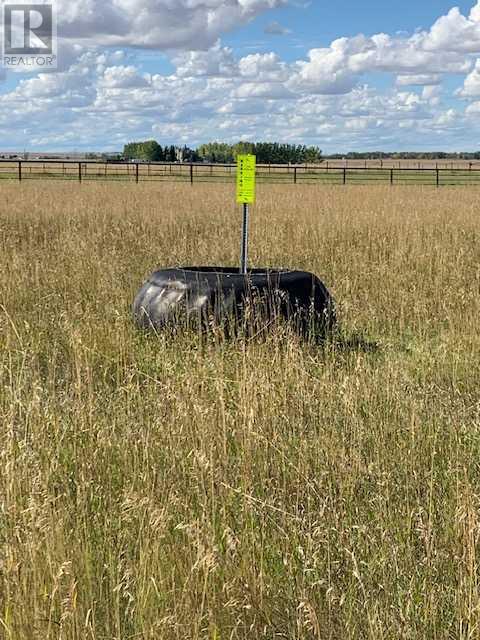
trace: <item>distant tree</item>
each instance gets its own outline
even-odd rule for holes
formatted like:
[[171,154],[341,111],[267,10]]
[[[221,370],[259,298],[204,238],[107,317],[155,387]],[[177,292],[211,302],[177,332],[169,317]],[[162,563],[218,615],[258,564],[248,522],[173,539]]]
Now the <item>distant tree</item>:
[[238,155],[242,155],[255,154],[256,149],[255,148],[256,145],[254,143],[242,141],[234,145],[232,149],[233,160],[237,160],[236,159]]
[[198,155],[202,160],[213,163],[231,163],[235,161],[237,156],[241,154],[252,154],[256,155],[258,164],[299,164],[308,162],[313,163],[322,161],[322,151],[317,147],[307,147],[303,145],[296,145],[265,142],[256,143],[247,141],[242,141],[232,145],[215,142],[201,145],[198,150]]
[[224,143],[212,142],[214,143],[202,144],[197,150],[198,157],[205,162],[214,163],[214,162],[223,164],[228,163],[232,163],[234,159],[233,151],[231,145]]
[[142,142],[136,142],[125,145],[123,154],[125,158],[129,160],[136,159],[143,160],[149,162],[158,161],[162,154],[161,146],[153,140]]

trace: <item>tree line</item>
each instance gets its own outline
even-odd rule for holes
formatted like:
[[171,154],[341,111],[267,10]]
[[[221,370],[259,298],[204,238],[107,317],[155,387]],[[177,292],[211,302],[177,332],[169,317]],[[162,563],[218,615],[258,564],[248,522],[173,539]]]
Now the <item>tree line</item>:
[[174,145],[164,147],[154,140],[128,143],[124,147],[123,154],[123,158],[127,160],[138,160],[150,162],[196,162],[198,159],[196,152],[186,147],[178,147]]
[[234,163],[238,155],[247,154],[252,154],[256,156],[258,164],[294,164],[317,163],[322,161],[322,152],[318,147],[301,145],[261,142],[256,143],[252,142],[240,142],[233,145],[215,142],[202,145],[197,150],[201,160],[213,163]]
[[345,154],[337,154],[323,155],[321,150],[315,146],[284,144],[273,142],[240,142],[233,144],[214,142],[203,144],[196,149],[192,149],[186,146],[163,146],[154,140],[139,142],[133,142],[125,145],[122,156],[126,160],[136,160],[150,162],[202,162],[226,164],[233,164],[239,154],[255,154],[259,164],[313,164],[329,160],[345,159],[350,160],[376,160],[383,159],[406,160],[480,160],[480,151],[474,152],[384,152],[380,151],[360,152],[349,152]]
[[231,164],[235,162],[238,155],[245,154],[256,154],[258,164],[292,164],[317,163],[322,161],[322,151],[317,147],[309,147],[302,145],[285,144],[265,142],[256,143],[250,142],[241,142],[233,144],[214,142],[202,145],[197,149],[191,149],[186,146],[180,147],[173,145],[164,147],[154,140],[128,143],[124,146],[123,158],[127,160],[135,160],[151,162],[201,162]]
[[333,154],[325,157],[325,159],[338,160],[338,159],[359,160],[373,160],[382,159],[407,160],[480,160],[480,151],[474,152],[444,152],[440,151],[432,152],[386,152],[376,151],[374,152],[351,152],[344,154]]

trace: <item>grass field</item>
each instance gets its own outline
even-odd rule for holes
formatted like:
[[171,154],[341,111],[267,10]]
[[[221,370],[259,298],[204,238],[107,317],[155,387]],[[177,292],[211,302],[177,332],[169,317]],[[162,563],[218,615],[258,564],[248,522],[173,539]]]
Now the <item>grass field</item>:
[[286,330],[246,342],[199,336],[145,336],[132,327],[129,305],[146,275],[159,265],[234,265],[238,263],[240,217],[231,185],[142,184],[133,189],[129,184],[3,183],[0,216],[0,638],[7,640],[67,640],[200,639],[211,640],[474,639],[480,637],[480,382],[480,215],[476,190],[372,186],[261,186],[252,218],[251,266],[301,267],[319,274],[337,298],[344,336],[321,347],[305,344]]

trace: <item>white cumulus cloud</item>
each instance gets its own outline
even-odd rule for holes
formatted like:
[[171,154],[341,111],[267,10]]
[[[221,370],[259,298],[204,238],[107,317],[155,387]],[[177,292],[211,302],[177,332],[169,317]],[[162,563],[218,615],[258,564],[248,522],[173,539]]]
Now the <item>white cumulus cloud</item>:
[[192,50],[205,49],[214,44],[221,34],[248,22],[261,13],[285,4],[285,0],[81,0],[57,0],[59,23],[59,33],[62,38],[103,46],[119,46],[158,49],[173,49],[178,48]]
[[467,97],[473,97],[480,96],[480,59],[477,59],[475,66],[465,79],[463,87],[458,93],[460,96]]

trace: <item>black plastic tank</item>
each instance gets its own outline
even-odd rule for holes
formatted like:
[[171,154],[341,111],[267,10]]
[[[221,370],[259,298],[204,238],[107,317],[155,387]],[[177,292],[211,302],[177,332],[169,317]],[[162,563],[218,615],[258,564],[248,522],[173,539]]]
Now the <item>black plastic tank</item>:
[[205,328],[217,326],[244,328],[250,332],[268,328],[276,319],[286,320],[302,335],[324,335],[333,329],[336,323],[335,302],[325,286],[315,275],[307,272],[269,269],[253,269],[242,275],[233,268],[217,267],[182,267],[155,271],[145,283],[136,297],[133,307],[134,318],[138,328],[159,330],[172,326],[193,326]]

